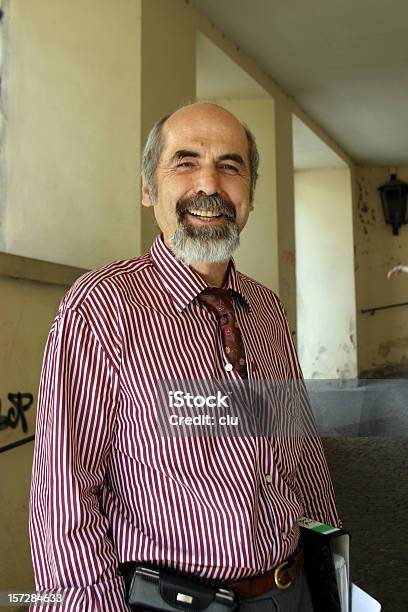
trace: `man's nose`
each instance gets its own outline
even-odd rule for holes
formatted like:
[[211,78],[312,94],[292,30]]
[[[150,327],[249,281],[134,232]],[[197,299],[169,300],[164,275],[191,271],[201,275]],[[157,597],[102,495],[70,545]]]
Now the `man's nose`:
[[216,167],[206,167],[204,168],[200,168],[195,174],[195,182],[194,189],[196,193],[203,193],[208,196],[220,191],[220,181],[218,172]]

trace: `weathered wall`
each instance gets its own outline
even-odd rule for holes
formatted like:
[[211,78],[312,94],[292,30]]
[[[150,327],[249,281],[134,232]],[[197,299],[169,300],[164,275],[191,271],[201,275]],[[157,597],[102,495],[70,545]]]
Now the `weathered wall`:
[[357,374],[356,329],[353,239],[352,199],[350,171],[346,168],[301,171],[295,172],[296,216],[296,265],[298,304],[298,347],[301,364],[306,378],[355,378]]
[[[0,590],[32,590],[34,584],[28,536],[28,509],[33,447],[33,442],[27,441],[35,432],[36,405],[43,353],[47,336],[61,297],[76,277],[81,274],[81,270],[61,267],[54,264],[47,264],[0,253],[0,399],[1,403],[0,414],[2,423],[0,429],[0,523],[1,527],[0,550]],[[7,395],[13,394],[15,400],[18,393],[31,395],[33,401],[27,410],[12,409],[13,403]],[[25,440],[25,444],[12,448],[4,448]],[[22,405],[28,406],[28,398],[23,398]],[[24,418],[28,429],[22,429]],[[9,417],[10,421],[4,422],[4,417]]]
[[[408,307],[393,308],[377,312],[373,315],[360,313],[362,309],[404,302],[408,302],[408,276],[404,274],[394,276],[387,281],[387,270],[400,263],[408,264],[408,226],[402,226],[399,236],[393,236],[391,226],[385,224],[378,191],[378,187],[390,180],[390,169],[385,167],[358,167],[356,171],[357,191],[356,252],[355,258],[356,268],[356,285],[358,306],[359,352],[359,370],[363,376],[375,374],[384,375],[395,372],[407,373],[408,369]],[[398,168],[398,178],[408,182],[408,168]]]
[[256,139],[260,155],[259,177],[254,200],[254,211],[250,214],[247,225],[241,236],[241,244],[234,258],[240,270],[279,293],[278,252],[277,223],[275,145],[275,120],[273,99],[246,100],[230,99],[216,99],[218,103],[232,112],[242,121],[249,126]]
[[8,6],[9,42],[6,90],[7,150],[6,252],[87,268],[99,266],[111,260],[138,255],[140,247],[139,165],[140,161],[141,121],[140,108],[141,0],[120,0],[120,8],[108,0],[43,0],[36,2],[13,0]]
[[[28,515],[30,482],[34,443],[30,442],[23,446],[18,447],[1,454],[0,469],[0,518],[2,529],[2,536],[0,542],[0,591],[7,591],[30,592],[35,589],[28,530]],[[21,610],[17,606],[15,610]],[[6,608],[11,612],[12,608]]]

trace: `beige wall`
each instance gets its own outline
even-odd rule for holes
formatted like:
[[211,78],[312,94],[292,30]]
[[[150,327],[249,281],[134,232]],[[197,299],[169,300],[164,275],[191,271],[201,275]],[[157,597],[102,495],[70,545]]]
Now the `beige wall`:
[[[34,443],[30,442],[24,445],[5,452],[1,455],[0,468],[0,480],[2,484],[0,488],[0,518],[2,529],[2,534],[0,542],[0,591],[7,591],[30,592],[35,589],[28,530],[28,509],[32,462]],[[5,610],[12,611],[9,607]],[[21,610],[18,606],[15,610]]]
[[105,0],[43,0],[36,2],[13,0],[9,5],[9,45],[6,87],[7,93],[7,158],[6,251],[15,254],[88,268],[96,267],[111,260],[138,255],[140,250],[139,159],[141,135],[140,98],[141,0],[120,0],[120,11],[116,2]]
[[278,258],[277,220],[275,149],[275,127],[274,104],[272,99],[245,100],[217,99],[217,103],[232,112],[251,129],[256,139],[260,155],[259,177],[254,200],[254,211],[250,214],[248,222],[241,236],[241,244],[234,258],[238,269],[279,293]]
[[[358,296],[359,360],[359,369],[363,376],[368,375],[372,372],[406,372],[408,368],[408,307],[393,308],[371,314],[362,314],[359,310],[408,301],[408,276],[404,274],[387,279],[387,270],[400,263],[408,264],[408,227],[403,225],[398,236],[393,236],[391,227],[385,223],[378,191],[378,187],[390,180],[390,169],[383,167],[358,167],[356,175],[357,180],[356,265],[356,284]],[[398,178],[408,182],[408,167],[398,169]]]
[[[196,93],[196,27],[189,8],[183,0],[142,0],[142,46],[141,67],[142,123],[141,130],[143,143],[155,121],[182,105],[194,102]],[[159,231],[156,225],[152,208],[141,208],[141,253],[148,250]]]
[[[65,280],[77,275],[78,271],[62,270],[57,266],[40,266],[29,260],[24,261],[0,254],[0,344],[0,386],[1,414],[6,416],[11,405],[8,399],[8,393],[31,393],[35,400],[25,414],[29,430],[24,434],[20,421],[16,428],[8,428],[0,431],[0,448],[34,435],[39,378],[46,339],[61,298],[68,288],[62,284],[56,284],[58,275]],[[0,590],[15,589],[31,590],[34,585],[28,535],[28,509],[33,447],[33,443],[29,442],[0,454],[0,523],[2,527],[0,542]],[[40,278],[43,274],[49,277],[49,283],[24,279],[10,278],[24,270],[28,278]]]
[[[60,299],[66,288],[29,281],[0,277],[0,312],[1,334],[0,369],[0,398],[2,402],[2,413],[5,414],[8,404],[7,393],[28,392],[36,396],[45,340]],[[22,437],[21,427],[15,429],[7,429],[0,432],[0,446],[5,446]],[[33,435],[35,426],[35,404],[26,413],[29,431],[27,435]]]
[[357,373],[355,294],[354,277],[352,199],[350,173],[348,169],[326,169],[322,170],[297,171],[295,175],[296,215],[296,263],[298,303],[298,350],[303,371],[306,378],[355,378]]

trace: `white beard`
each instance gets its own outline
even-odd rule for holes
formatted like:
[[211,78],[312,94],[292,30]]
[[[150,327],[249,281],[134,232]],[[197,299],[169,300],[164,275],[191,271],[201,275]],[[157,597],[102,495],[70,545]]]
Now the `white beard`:
[[171,240],[173,251],[176,257],[188,265],[196,263],[216,263],[226,261],[230,259],[234,251],[238,248],[240,240],[238,227],[233,221],[225,220],[222,227],[194,227],[184,221],[180,221],[177,229]]

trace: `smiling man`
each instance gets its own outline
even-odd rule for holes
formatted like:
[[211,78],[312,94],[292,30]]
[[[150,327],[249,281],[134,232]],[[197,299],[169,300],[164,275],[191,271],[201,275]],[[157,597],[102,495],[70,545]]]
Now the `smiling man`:
[[[232,114],[212,103],[186,106],[159,121],[149,134],[143,157],[143,205],[152,207],[161,232],[147,254],[133,259],[115,262],[81,277],[63,298],[47,342],[40,386],[30,508],[30,536],[37,589],[65,588],[64,610],[122,612],[130,610],[126,590],[137,564],[172,569],[176,578],[212,580],[241,594],[240,610],[312,611],[312,606],[302,563],[297,520],[304,515],[325,523],[339,524],[329,472],[308,406],[299,406],[284,415],[295,429],[301,425],[308,434],[275,439],[272,435],[246,436],[162,436],[158,426],[158,390],[162,381],[180,379],[198,381],[224,380],[230,382],[302,379],[286,318],[277,296],[272,291],[237,271],[232,258],[252,208],[259,159],[253,136]],[[157,593],[158,601],[143,597],[137,609],[168,609]],[[200,602],[182,592],[179,607],[200,609]],[[169,577],[166,588],[173,588]]]
[[[220,286],[232,254],[239,245],[239,235],[246,223],[252,207],[252,200],[257,177],[258,156],[253,136],[227,111],[214,104],[195,104],[178,110],[163,123],[159,122],[148,140],[144,157],[143,202],[145,206],[155,205],[155,217],[162,232],[165,244],[171,248],[176,257],[192,267],[213,286]],[[160,139],[160,159],[154,171],[149,167],[157,163],[150,149],[156,149]]]

